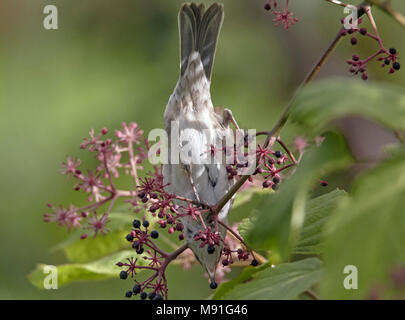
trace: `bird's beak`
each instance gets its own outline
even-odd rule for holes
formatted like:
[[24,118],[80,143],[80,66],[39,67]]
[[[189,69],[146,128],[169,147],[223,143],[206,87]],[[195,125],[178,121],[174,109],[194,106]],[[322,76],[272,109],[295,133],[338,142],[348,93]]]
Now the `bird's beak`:
[[216,268],[216,266],[214,266],[214,267],[210,269],[206,268],[207,272],[209,276],[210,282],[210,286],[212,289],[216,289],[217,288],[217,284],[215,280]]

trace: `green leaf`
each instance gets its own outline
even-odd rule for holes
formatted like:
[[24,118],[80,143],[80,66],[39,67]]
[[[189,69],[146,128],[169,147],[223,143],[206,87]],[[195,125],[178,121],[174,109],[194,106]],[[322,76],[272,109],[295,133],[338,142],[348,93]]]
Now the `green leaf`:
[[320,147],[315,146],[308,150],[303,158],[294,175],[282,183],[279,191],[263,199],[256,209],[257,213],[253,221],[254,227],[247,233],[246,238],[249,246],[256,249],[273,250],[279,252],[282,257],[287,258],[296,243],[299,239],[304,221],[306,203],[309,191],[318,177],[326,174],[331,171],[348,166],[352,160],[343,137],[335,133],[328,133]]
[[[405,265],[405,216],[404,212],[405,204],[405,153],[398,154],[375,169],[358,178],[353,187],[352,197],[346,199],[333,214],[327,224],[325,246],[325,259],[326,273],[322,283],[322,297],[336,299],[361,299],[368,298],[373,289],[380,288],[382,296],[387,295],[386,289],[395,286],[389,277],[396,266]],[[358,290],[346,290],[343,285],[343,280],[350,274],[344,274],[344,267],[352,264],[358,271]]]
[[250,230],[254,227],[254,223],[252,218],[244,218],[238,225],[238,232],[240,236],[244,239],[245,239]]
[[[90,236],[85,239],[80,239],[80,236],[83,232],[83,230],[78,230],[61,243],[52,248],[52,251],[59,250],[63,250],[69,261],[81,263],[92,261],[115,252],[129,247],[125,237],[130,231],[132,227],[132,222],[136,217],[141,218],[143,213],[135,216],[129,211],[127,212],[114,212],[110,213],[107,228],[109,231],[105,236],[101,235],[94,237]],[[150,221],[152,228],[156,220],[150,213],[146,213],[146,218]]]
[[270,194],[274,192],[272,189],[265,189],[261,187],[252,187],[237,193],[235,199],[230,216],[229,214],[230,223],[238,222],[250,215],[259,202],[265,197]]
[[83,262],[87,262],[101,257],[109,254],[123,248],[128,247],[128,243],[125,239],[125,235],[129,232],[115,231],[110,231],[107,235],[103,236],[101,235],[94,238],[91,237],[86,239],[77,241],[64,249],[65,254],[69,261],[82,263]]
[[323,244],[322,240],[324,226],[332,213],[337,207],[340,201],[347,197],[347,192],[337,189],[333,191],[308,201],[305,211],[305,219],[303,227],[301,231],[300,239],[293,251],[294,254],[321,254],[323,251]]
[[[125,262],[126,259],[132,257],[136,258],[137,254],[132,250],[124,250],[95,261],[83,264],[66,264],[57,266],[58,276],[58,288],[74,281],[92,280],[99,279],[105,279],[115,277],[119,278],[119,273],[122,269],[114,265],[119,261]],[[44,287],[44,280],[47,275],[44,271],[45,264],[39,264],[36,269],[31,272],[28,276],[29,281],[38,288],[43,289]],[[142,258],[139,258],[137,265],[147,265],[149,261]],[[146,255],[143,253],[142,257]],[[136,272],[142,271],[140,270]]]
[[[300,238],[296,246],[293,251],[294,254],[309,254],[313,255],[322,253],[323,243],[321,243],[324,226],[332,212],[335,210],[339,202],[348,195],[346,192],[342,190],[337,189],[331,192],[310,200],[307,202],[305,210],[305,217],[304,224],[302,228]],[[238,225],[238,233],[244,238],[254,226],[253,218],[244,218]]]
[[308,130],[316,135],[320,133],[330,121],[339,118],[350,115],[355,115],[362,116],[373,119],[387,127],[396,130],[400,129],[405,130],[405,92],[402,88],[382,83],[364,82],[356,80],[338,79],[332,79],[312,84],[305,88],[299,95],[294,103],[290,119],[304,126]]
[[225,292],[221,297],[222,299],[235,300],[268,300],[275,299],[279,300],[294,299],[303,292],[310,288],[320,280],[321,276],[321,261],[316,258],[309,258],[300,261],[289,263],[285,263],[272,267],[268,267],[255,273],[251,274],[250,279],[244,279],[245,283],[240,283]]
[[215,300],[220,300],[226,294],[238,285],[243,283],[251,279],[254,274],[267,268],[269,268],[272,266],[268,263],[256,267],[252,267],[250,266],[243,269],[243,270],[235,279],[222,283],[216,291],[212,299]]

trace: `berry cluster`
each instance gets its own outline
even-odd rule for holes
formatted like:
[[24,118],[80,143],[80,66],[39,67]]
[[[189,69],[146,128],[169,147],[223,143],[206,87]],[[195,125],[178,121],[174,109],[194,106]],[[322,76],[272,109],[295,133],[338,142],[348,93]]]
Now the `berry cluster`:
[[[109,131],[104,127],[98,135],[91,129],[89,138],[85,138],[80,147],[94,154],[98,162],[95,170],[86,170],[86,175],[80,168],[82,161],[68,157],[62,164],[63,168],[62,173],[75,180],[74,189],[86,193],[89,204],[81,207],[76,207],[72,204],[66,209],[61,206],[48,205],[54,212],[45,214],[45,222],[54,222],[69,229],[81,229],[85,231],[82,235],[82,239],[87,238],[87,230],[92,230],[95,235],[106,235],[109,215],[117,199],[122,198],[129,204],[132,212],[144,214],[140,219],[133,220],[133,228],[125,237],[135,251],[134,257],[124,262],[118,262],[117,266],[124,268],[119,275],[121,279],[134,278],[138,269],[145,269],[153,272],[149,278],[142,282],[136,281],[132,290],[125,293],[126,298],[138,295],[143,299],[167,299],[167,283],[165,272],[167,265],[183,253],[187,246],[186,244],[171,253],[164,252],[156,243],[160,233],[151,226],[157,226],[171,235],[177,232],[179,240],[184,240],[184,219],[198,221],[201,226],[192,239],[198,241],[201,248],[205,247],[208,254],[212,254],[223,244],[220,272],[224,273],[236,260],[245,265],[248,260],[252,259],[250,264],[255,267],[259,263],[235,229],[227,226],[217,218],[222,207],[206,205],[197,201],[166,192],[160,166],[153,166],[153,170],[140,177],[138,175],[143,168],[143,163],[150,148],[148,141],[144,140],[142,131],[135,122],[128,125],[124,123],[122,129],[115,132],[115,139],[105,138]],[[297,164],[293,154],[281,140],[277,141],[284,150],[273,150],[272,146],[258,145],[255,151],[257,167],[253,175],[248,177],[251,183],[244,187],[254,186],[257,181],[264,187],[276,190],[282,179],[282,172]],[[249,166],[246,162],[239,161],[236,150],[242,149],[234,146],[233,155],[234,163],[227,166],[228,178],[238,180],[243,178],[239,173],[238,169]],[[116,187],[116,179],[120,177],[121,172],[131,176],[135,187],[129,190],[123,190]],[[223,239],[219,231],[219,225],[227,229],[232,238]],[[214,221],[214,227],[205,225],[205,214],[212,214]],[[302,138],[295,148],[301,155],[307,143]],[[245,160],[248,146],[245,140],[243,153]],[[147,211],[153,221],[145,219]],[[210,288],[216,288],[218,283],[212,282]],[[220,152],[229,153],[224,147]],[[186,258],[185,263],[190,264],[190,259]],[[260,183],[259,175],[264,181]],[[97,213],[103,209],[102,214]]]
[[[257,156],[261,159],[261,166],[258,167],[254,173],[254,175],[261,174],[265,180],[261,185],[265,188],[271,188],[276,191],[281,180],[280,173],[285,170],[291,167],[294,164],[292,163],[285,165],[286,162],[292,162],[283,152],[279,150],[274,151],[259,148],[257,152]],[[281,167],[277,167],[277,165],[281,165]],[[275,158],[271,157],[274,156]]]
[[292,25],[299,21],[297,17],[296,19],[293,12],[289,11],[289,0],[286,0],[285,8],[281,10],[276,10],[277,6],[277,1],[275,0],[268,0],[264,6],[265,10],[270,11],[276,16],[273,20],[274,24],[277,28],[281,23],[283,25],[285,29],[289,29],[291,25]]
[[167,299],[167,283],[162,266],[165,264],[168,254],[163,251],[154,243],[152,239],[156,240],[159,236],[159,232],[155,230],[149,231],[150,224],[148,220],[141,221],[136,219],[133,222],[133,228],[130,233],[126,235],[126,240],[132,244],[132,248],[136,251],[138,257],[146,252],[141,258],[148,262],[149,260],[148,266],[141,265],[137,265],[138,258],[136,259],[132,258],[128,259],[126,263],[118,262],[116,266],[126,268],[126,270],[122,270],[119,274],[120,279],[125,280],[128,278],[128,274],[132,279],[136,274],[136,270],[145,269],[154,271],[153,275],[143,282],[139,282],[135,280],[135,284],[132,290],[126,291],[125,296],[129,298],[139,294],[140,298],[143,300],[148,297],[152,300],[162,300],[165,296]]
[[[85,230],[89,229],[93,231],[94,235],[107,233],[105,227],[108,221],[108,216],[111,211],[113,205],[118,198],[132,196],[132,191],[126,191],[117,189],[114,180],[118,179],[120,170],[133,176],[135,184],[139,186],[138,171],[142,169],[142,162],[147,158],[147,148],[140,146],[143,138],[143,132],[136,123],[122,123],[122,130],[116,130],[115,134],[116,140],[108,138],[104,138],[108,132],[107,128],[103,128],[98,135],[92,128],[89,138],[85,138],[80,146],[81,149],[85,149],[94,154],[98,164],[95,170],[89,170],[83,171],[78,168],[81,164],[81,160],[76,158],[67,157],[66,162],[62,162],[62,168],[61,173],[71,178],[75,179],[74,190],[79,191],[83,191],[86,195],[87,201],[91,204],[80,207],[76,207],[71,203],[67,209],[60,206],[56,207],[50,204],[47,205],[53,212],[44,214],[44,222],[56,222],[59,226],[63,226],[70,230],[79,228]],[[99,218],[97,211],[104,207],[108,202],[110,204]],[[126,154],[128,161],[123,161],[123,154]],[[88,234],[83,234],[82,239],[86,238]]]
[[[347,62],[350,66],[349,71],[354,74],[361,74],[361,78],[366,81],[369,77],[366,69],[368,63],[374,60],[382,62],[381,67],[389,67],[389,74],[393,74],[401,68],[400,64],[397,60],[399,59],[397,50],[394,48],[387,49],[384,45],[382,40],[379,34],[375,23],[370,11],[368,9],[367,14],[373,28],[373,32],[370,32],[366,27],[360,27],[363,21],[360,17],[355,25],[349,29],[342,28],[341,32],[341,36],[350,36],[350,43],[354,46],[358,44],[359,35],[361,37],[370,38],[374,40],[378,43],[378,48],[376,52],[363,60],[358,54],[354,54],[351,59],[347,60]],[[341,19],[341,23],[344,24],[344,19]]]
[[[254,183],[259,180],[254,181],[254,177],[262,176],[265,180],[261,183],[264,188],[271,188],[276,191],[281,180],[281,173],[297,163],[292,153],[284,143],[278,138],[278,143],[283,147],[286,152],[286,154],[279,150],[273,150],[268,146],[265,147],[259,144],[254,151],[256,155],[255,162],[256,160],[256,168],[252,174],[247,179],[249,182]],[[239,151],[240,147],[234,145],[233,156],[233,163],[226,166],[226,168],[229,180],[241,178],[240,172],[244,175],[244,171],[238,171],[241,169],[249,167],[249,161],[245,160],[248,154],[248,144],[246,140],[244,146],[245,149],[242,160],[239,160],[237,148]],[[220,149],[226,153],[227,158],[230,152],[225,149]]]
[[[250,252],[241,248],[235,249],[232,250],[228,245],[223,248],[223,252],[224,258],[221,263],[225,267],[230,265],[234,263],[233,253],[234,254],[236,254],[238,259],[244,261],[248,260],[250,256]],[[251,266],[256,266],[260,263],[254,257],[251,262]]]

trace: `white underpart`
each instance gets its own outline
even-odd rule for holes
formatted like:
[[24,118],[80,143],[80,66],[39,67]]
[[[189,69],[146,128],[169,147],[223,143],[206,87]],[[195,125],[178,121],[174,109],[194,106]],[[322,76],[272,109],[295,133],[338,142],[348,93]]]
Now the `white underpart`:
[[[189,143],[182,146],[181,141],[179,147],[191,152],[195,160],[190,166],[192,178],[200,201],[209,205],[214,205],[225,195],[233,184],[233,180],[228,180],[225,163],[204,164],[207,157],[211,157],[210,146],[216,144],[217,139],[223,139],[224,135],[232,135],[230,128],[223,128],[215,116],[210,93],[210,82],[206,77],[199,53],[195,52],[190,55],[188,67],[178,82],[165,110],[165,129],[170,133],[170,122],[175,121],[178,125],[180,132],[180,137]],[[168,164],[163,166],[164,184],[170,183],[166,191],[189,198],[196,199],[189,180],[184,170],[184,165]],[[221,254],[222,246],[216,249],[215,253],[206,257],[206,247],[198,248],[200,242],[192,240],[195,233],[202,229],[201,222],[184,218],[182,222],[185,226],[185,235],[190,247],[200,260],[203,253],[206,259],[212,259],[211,263],[207,263],[206,268],[212,280],[214,277],[216,265]],[[227,215],[231,207],[231,202],[227,203],[218,216],[221,221],[227,223]],[[219,230],[224,238],[227,231],[222,226]],[[209,221],[205,221],[207,225],[214,225]],[[169,146],[169,156],[171,151]]]

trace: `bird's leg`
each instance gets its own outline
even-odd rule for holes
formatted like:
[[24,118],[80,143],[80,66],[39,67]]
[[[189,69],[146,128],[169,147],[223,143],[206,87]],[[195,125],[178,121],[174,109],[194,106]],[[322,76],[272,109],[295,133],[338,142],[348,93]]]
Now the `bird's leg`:
[[184,168],[184,170],[189,180],[194,194],[197,201],[200,202],[200,200],[195,186],[193,180],[191,170],[191,165],[185,165]]
[[229,122],[232,122],[236,129],[240,129],[239,126],[236,121],[233,115],[231,110],[226,108],[223,111],[223,123],[225,127],[227,127],[229,126]]

